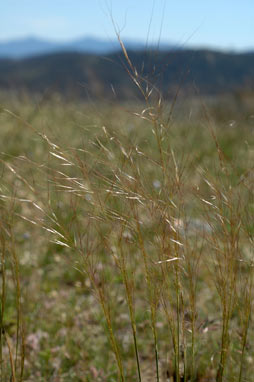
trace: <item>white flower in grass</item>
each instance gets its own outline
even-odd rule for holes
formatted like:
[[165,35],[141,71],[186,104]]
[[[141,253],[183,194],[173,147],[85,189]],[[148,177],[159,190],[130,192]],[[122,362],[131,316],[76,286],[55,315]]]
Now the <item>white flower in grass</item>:
[[156,180],[153,181],[153,185],[155,189],[159,189],[161,186],[161,182],[160,181],[156,179]]

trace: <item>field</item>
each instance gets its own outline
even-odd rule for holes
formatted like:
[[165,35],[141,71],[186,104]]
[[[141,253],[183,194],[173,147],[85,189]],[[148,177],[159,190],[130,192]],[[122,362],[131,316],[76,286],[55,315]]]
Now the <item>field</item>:
[[248,94],[216,100],[184,99],[163,101],[158,98],[126,103],[67,102],[56,96],[48,100],[2,94],[0,115],[1,137],[0,235],[1,265],[0,283],[1,287],[0,381],[98,382],[103,381],[237,382],[252,381],[254,371],[252,310],[253,306],[253,270],[254,200],[253,196],[254,118],[252,114],[253,96]]

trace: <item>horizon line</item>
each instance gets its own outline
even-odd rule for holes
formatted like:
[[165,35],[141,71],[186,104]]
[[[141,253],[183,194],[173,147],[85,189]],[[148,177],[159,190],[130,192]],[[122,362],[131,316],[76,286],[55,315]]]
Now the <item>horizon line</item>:
[[[162,45],[169,45],[169,46],[181,49],[191,49],[200,50],[204,49],[217,51],[236,52],[240,52],[242,53],[247,52],[254,51],[254,46],[235,47],[233,46],[221,46],[216,44],[204,43],[198,43],[176,42],[163,39],[158,42],[156,40],[148,42],[144,39],[135,38],[126,36],[122,36],[121,38],[123,41],[151,46],[158,45],[159,48]],[[0,38],[0,44],[6,44],[14,42],[21,42],[25,40],[36,40],[50,43],[63,44],[63,45],[72,43],[77,41],[86,39],[97,40],[103,42],[109,42],[116,43],[118,40],[117,36],[111,37],[110,36],[106,37],[91,34],[87,34],[81,35],[74,37],[62,39],[56,38],[51,38],[43,36],[36,34],[26,34],[26,35],[7,38]]]

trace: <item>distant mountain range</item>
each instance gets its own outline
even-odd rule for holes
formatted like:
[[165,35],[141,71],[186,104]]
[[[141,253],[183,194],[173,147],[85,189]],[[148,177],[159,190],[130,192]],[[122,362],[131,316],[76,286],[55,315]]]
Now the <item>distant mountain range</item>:
[[[116,38],[113,41],[100,39],[91,37],[87,37],[71,41],[72,42],[61,42],[63,43],[49,41],[32,37],[31,38],[27,38],[2,42],[0,40],[0,58],[9,58],[18,59],[47,54],[61,52],[93,53],[94,54],[108,54],[117,51],[121,49],[119,43]],[[125,40],[124,42],[126,49],[133,50],[143,50],[147,48],[144,42]],[[149,44],[149,49],[170,50],[177,48],[172,44],[167,44],[163,43],[161,44]]]
[[[128,65],[123,53],[117,52],[101,56],[100,55],[65,52],[44,55],[21,59],[0,59],[0,91],[27,92],[33,94],[49,94],[60,93],[72,99],[76,97],[98,99],[134,99],[140,96],[140,92],[129,74],[132,70]],[[151,86],[158,88],[161,93],[166,98],[176,94],[178,88],[190,95],[197,94],[208,95],[227,94],[244,90],[254,92],[254,53],[237,54],[203,50],[157,51],[128,51],[132,66],[140,74],[139,81],[145,89],[147,83]]]

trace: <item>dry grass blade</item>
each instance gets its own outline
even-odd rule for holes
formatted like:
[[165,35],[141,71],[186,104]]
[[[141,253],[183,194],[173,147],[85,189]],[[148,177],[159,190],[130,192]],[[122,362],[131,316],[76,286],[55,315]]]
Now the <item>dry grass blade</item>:
[[15,363],[13,355],[13,348],[11,342],[11,340],[7,333],[5,332],[4,334],[5,338],[8,348],[9,353],[9,357],[11,368],[11,379],[10,377],[11,382],[16,382],[15,364]]

